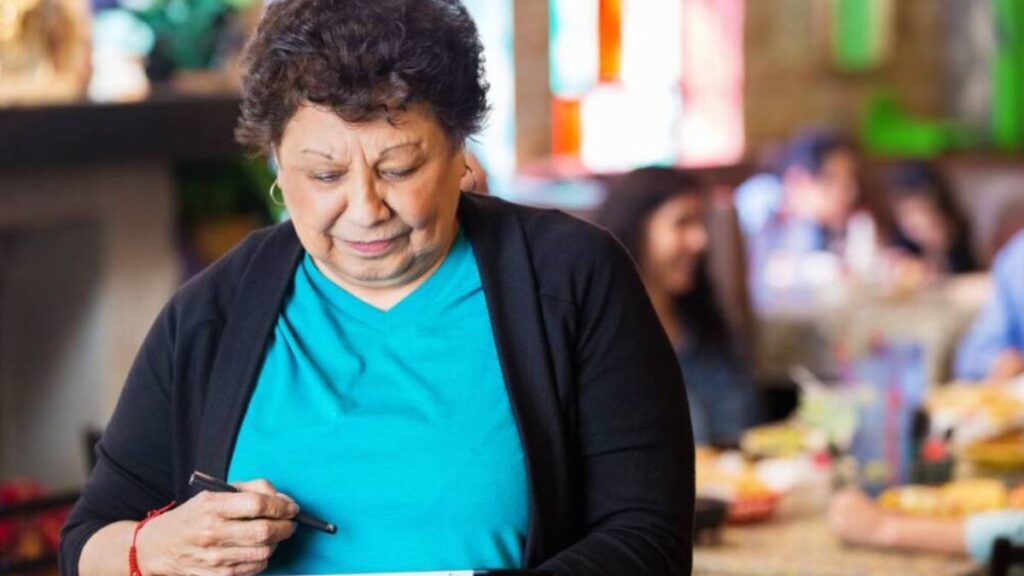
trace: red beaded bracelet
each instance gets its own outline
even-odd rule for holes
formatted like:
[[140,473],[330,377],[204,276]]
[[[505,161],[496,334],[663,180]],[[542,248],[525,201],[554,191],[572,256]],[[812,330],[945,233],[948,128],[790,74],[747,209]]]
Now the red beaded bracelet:
[[138,566],[136,545],[137,537],[140,531],[149,521],[173,508],[177,503],[173,501],[160,509],[149,511],[145,518],[137,523],[133,535],[132,543],[129,552],[129,570],[130,576],[143,576]]

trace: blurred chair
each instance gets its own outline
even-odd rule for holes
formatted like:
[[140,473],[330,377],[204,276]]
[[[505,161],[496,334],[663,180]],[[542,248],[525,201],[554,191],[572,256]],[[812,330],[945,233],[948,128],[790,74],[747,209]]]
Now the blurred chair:
[[1007,576],[1013,573],[1021,573],[1024,569],[1024,547],[1013,545],[1007,538],[998,538],[994,544],[989,569],[989,576]]
[[950,156],[940,160],[939,164],[949,177],[960,205],[964,210],[971,226],[973,243],[978,262],[988,266],[1004,241],[1016,231],[1024,227],[1024,195],[1021,191],[1021,186],[1024,181],[1024,163],[1013,157],[1006,157],[964,154]]
[[83,436],[85,460],[87,467],[86,474],[90,474],[95,467],[97,458],[96,451],[96,447],[102,435],[102,430],[96,427],[88,426],[83,432]]
[[998,253],[1007,242],[1020,231],[1024,229],[1024,197],[1007,202],[999,212],[999,216],[995,227],[995,231],[992,248],[993,255]]

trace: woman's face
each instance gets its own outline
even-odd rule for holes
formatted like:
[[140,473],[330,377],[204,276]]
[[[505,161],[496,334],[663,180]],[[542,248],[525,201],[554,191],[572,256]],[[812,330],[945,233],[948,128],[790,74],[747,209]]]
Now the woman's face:
[[325,274],[346,288],[393,290],[416,282],[442,260],[457,230],[456,214],[465,162],[462,146],[452,144],[432,114],[418,106],[393,116],[393,124],[384,119],[355,124],[348,123],[329,109],[309,105],[301,106],[286,127],[276,154],[280,168],[278,182],[301,243]]
[[680,194],[661,205],[648,219],[641,266],[646,282],[654,284],[656,288],[677,296],[691,292],[696,284],[700,261],[708,246],[708,235],[705,223],[702,198],[695,194]]
[[835,227],[843,226],[851,214],[857,202],[859,194],[858,179],[858,159],[854,152],[847,150],[840,150],[829,154],[823,163],[818,179],[825,199],[822,220]]
[[791,213],[834,229],[842,229],[855,208],[859,196],[858,173],[858,158],[852,150],[837,150],[828,154],[821,164],[820,174],[812,174],[801,168],[791,169],[786,185],[790,195],[788,208]]
[[933,200],[926,193],[905,195],[894,203],[893,211],[897,226],[901,233],[908,239],[922,248],[925,252],[938,254],[947,251],[951,242],[951,225]]

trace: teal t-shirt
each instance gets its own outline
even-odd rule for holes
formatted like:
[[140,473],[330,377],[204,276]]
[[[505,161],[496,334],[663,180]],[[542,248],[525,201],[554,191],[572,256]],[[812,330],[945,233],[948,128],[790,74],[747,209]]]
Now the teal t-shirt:
[[990,562],[995,542],[1000,538],[1007,538],[1013,546],[1019,546],[1024,545],[1024,511],[1018,510],[1004,510],[971,515],[965,522],[965,538],[968,552],[973,559],[980,563]]
[[326,278],[307,254],[298,268],[266,351],[263,365],[239,433],[229,471],[230,482],[266,478],[311,513],[337,525],[338,534],[331,536],[300,526],[292,538],[279,546],[270,563],[270,574],[305,574],[521,568],[529,508],[525,459],[501,369],[479,273],[470,243],[460,233],[441,267],[414,292],[388,311],[379,311]]

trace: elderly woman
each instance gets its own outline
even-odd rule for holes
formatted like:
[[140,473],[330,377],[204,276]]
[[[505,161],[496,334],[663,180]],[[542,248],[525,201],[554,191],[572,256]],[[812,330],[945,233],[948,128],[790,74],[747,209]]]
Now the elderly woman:
[[[465,9],[455,0],[291,0],[272,3],[247,51],[240,141],[275,157],[281,172],[271,194],[285,203],[292,220],[255,234],[174,295],[144,343],[98,449],[98,463],[62,535],[63,574],[299,574],[468,569],[537,568],[562,575],[683,575],[690,572],[693,475],[692,436],[680,368],[629,257],[609,234],[559,213],[530,209],[467,193],[464,140],[478,129],[487,110],[479,39]],[[198,493],[188,483],[194,469],[234,482],[241,493]],[[300,509],[338,524],[337,535],[320,534],[292,521]]]

